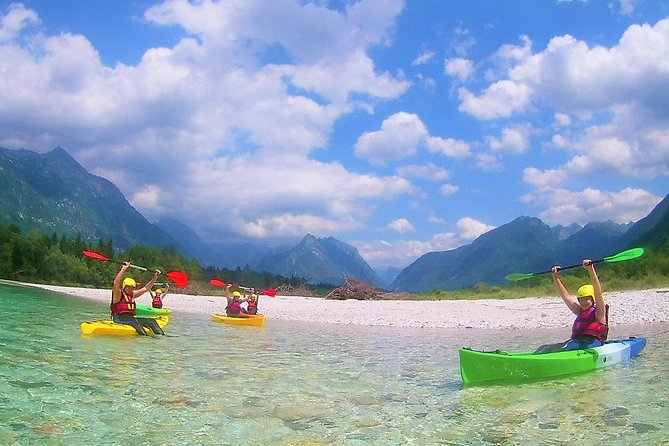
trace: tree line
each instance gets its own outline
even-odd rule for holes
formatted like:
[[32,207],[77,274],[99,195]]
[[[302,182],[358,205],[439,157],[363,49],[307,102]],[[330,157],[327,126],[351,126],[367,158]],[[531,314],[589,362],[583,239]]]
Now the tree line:
[[[186,292],[210,295],[213,291],[208,279],[216,278],[229,283],[261,289],[283,286],[299,288],[307,285],[305,278],[286,277],[265,272],[255,272],[248,267],[232,269],[200,266],[197,261],[184,258],[173,247],[163,248],[136,245],[124,250],[117,249],[111,240],[89,243],[79,234],[74,238],[56,234],[44,235],[34,229],[24,234],[16,225],[5,226],[0,225],[0,278],[18,281],[80,287],[110,288],[119,268],[118,264],[91,259],[82,254],[82,250],[89,250],[120,261],[129,260],[134,264],[149,268],[149,272],[132,271],[133,277],[140,282],[150,279],[150,271],[157,268],[163,271],[184,271],[190,276],[190,285]],[[646,254],[638,259],[599,267],[598,272],[607,289],[639,289],[669,286],[669,238],[654,246],[646,248]],[[501,287],[479,284],[474,287],[452,292],[432,290],[421,293],[421,298],[434,299],[491,297],[517,297],[543,291],[552,294],[550,275],[546,275]],[[323,284],[308,284],[310,291],[316,295],[325,295],[335,287]],[[584,272],[576,269],[564,279],[575,283],[583,280]]]
[[189,275],[191,284],[200,288],[212,278],[218,278],[230,283],[238,284],[259,289],[274,288],[284,284],[294,287],[299,287],[305,283],[305,279],[293,277],[289,278],[265,272],[254,272],[249,267],[232,269],[210,267],[202,268],[196,260],[189,260],[180,255],[173,247],[163,248],[136,245],[124,250],[117,249],[111,240],[100,240],[96,243],[86,242],[80,234],[73,238],[58,234],[44,235],[35,229],[24,234],[16,225],[11,224],[7,226],[0,225],[0,278],[26,282],[71,286],[103,288],[110,287],[119,269],[119,264],[91,259],[81,253],[85,250],[95,252],[114,260],[123,261],[129,260],[134,264],[148,268],[149,272],[132,271],[134,277],[140,282],[149,279],[152,270],[157,268],[164,272],[171,271],[183,271]]

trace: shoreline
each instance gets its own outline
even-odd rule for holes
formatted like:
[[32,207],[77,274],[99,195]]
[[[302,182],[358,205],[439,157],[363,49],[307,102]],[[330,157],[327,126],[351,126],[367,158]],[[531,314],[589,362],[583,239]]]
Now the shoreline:
[[[467,328],[490,329],[514,329],[571,327],[574,318],[559,297],[532,297],[504,300],[489,299],[448,301],[338,300],[326,300],[322,298],[291,296],[270,297],[261,295],[259,299],[259,311],[269,319],[336,324],[417,328]],[[644,290],[604,292],[606,303],[610,305],[609,322],[613,326],[669,322],[669,290],[665,288],[653,288]],[[175,315],[181,312],[208,315],[224,312],[226,302],[223,296],[195,296],[169,292],[164,300],[164,306],[173,310]],[[2,282],[39,288],[85,299],[109,303],[111,289],[94,289],[2,281]],[[151,306],[150,297],[148,293],[137,299],[137,304]],[[653,311],[640,310],[640,303]]]

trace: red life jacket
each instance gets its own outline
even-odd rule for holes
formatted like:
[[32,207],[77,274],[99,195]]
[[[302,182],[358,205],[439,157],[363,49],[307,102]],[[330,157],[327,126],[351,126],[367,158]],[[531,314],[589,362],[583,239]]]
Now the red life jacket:
[[134,297],[131,293],[130,295],[126,294],[124,290],[121,290],[121,298],[119,302],[113,303],[113,293],[112,296],[112,302],[110,306],[113,315],[128,314],[136,315],[136,305],[134,301]]
[[257,313],[257,309],[258,301],[250,301],[250,299],[247,303],[247,312],[251,314],[255,314]]
[[[572,327],[572,338],[579,336],[588,336],[593,337],[602,342],[606,340],[608,333],[608,324],[602,324],[596,320],[595,312],[596,310],[594,305],[587,310],[578,315]],[[608,322],[608,307],[606,321]]]
[[241,312],[241,307],[240,302],[236,300],[232,300],[228,305],[226,308],[227,313],[230,314],[237,314]]
[[162,299],[161,295],[157,294],[156,293],[153,297],[152,302],[152,307],[155,308],[159,308],[159,309],[163,307]]

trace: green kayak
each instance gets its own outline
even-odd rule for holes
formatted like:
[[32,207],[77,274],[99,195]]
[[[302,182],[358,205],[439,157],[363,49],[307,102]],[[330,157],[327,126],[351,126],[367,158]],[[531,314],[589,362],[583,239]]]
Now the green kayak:
[[510,353],[499,351],[486,352],[463,348],[459,350],[461,374],[464,386],[491,383],[520,382],[555,378],[563,376],[587,372],[613,365],[637,356],[646,345],[646,339],[632,337],[627,339],[607,341],[603,346],[587,349],[537,354],[532,352]]
[[142,305],[136,305],[136,317],[148,317],[167,316],[171,314],[173,310],[164,308],[160,309]]

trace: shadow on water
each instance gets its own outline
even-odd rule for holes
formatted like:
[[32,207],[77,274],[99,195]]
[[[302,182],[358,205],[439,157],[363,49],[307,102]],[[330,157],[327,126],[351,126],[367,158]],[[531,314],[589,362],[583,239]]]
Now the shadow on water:
[[81,336],[80,322],[109,317],[107,305],[45,291],[0,284],[0,444],[192,444],[213,445],[274,444],[345,445],[368,444],[555,444],[571,441],[596,444],[660,444],[669,437],[667,400],[668,354],[663,347],[669,339],[669,325],[615,328],[615,336],[642,335],[650,339],[645,351],[636,359],[605,370],[553,381],[506,386],[462,388],[457,351],[462,346],[514,351],[562,339],[568,329],[531,331],[449,330],[350,326],[268,320],[264,328],[233,327],[213,322],[205,315],[174,314],[166,331],[175,337],[127,338]]

